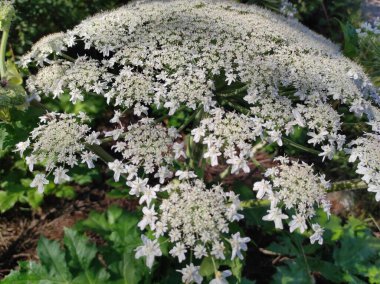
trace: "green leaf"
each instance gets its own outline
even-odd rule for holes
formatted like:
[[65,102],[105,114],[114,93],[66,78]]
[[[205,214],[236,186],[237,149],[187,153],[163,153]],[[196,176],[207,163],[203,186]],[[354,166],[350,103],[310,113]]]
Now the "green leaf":
[[368,269],[368,273],[369,283],[374,284],[380,284],[380,266],[373,266]]
[[85,236],[81,235],[76,231],[68,228],[64,228],[64,243],[69,252],[71,259],[69,265],[74,268],[78,268],[78,266],[83,270],[87,270],[90,266],[91,263],[96,256],[97,250],[94,245],[90,244]]
[[146,272],[145,264],[141,261],[136,261],[133,253],[126,251],[121,254],[121,260],[113,263],[109,267],[111,271],[112,271],[122,279],[121,283],[129,284],[140,283],[141,280]]
[[6,129],[1,124],[0,127],[0,158],[2,155],[2,153],[6,151],[6,140],[9,135]]
[[111,206],[107,211],[107,220],[110,225],[113,225],[119,217],[123,214],[123,210],[119,207],[115,206]]
[[293,242],[292,237],[287,234],[282,234],[284,235],[279,236],[278,241],[272,243],[266,248],[270,251],[278,253],[282,255],[291,256],[301,256],[303,252],[300,252],[299,247]]
[[9,182],[7,181],[2,184],[4,191],[0,191],[0,212],[2,213],[8,210],[13,207],[16,203],[17,202],[23,202],[28,201],[28,198],[25,196],[30,192],[30,188],[26,188],[20,184],[13,182]]
[[372,257],[379,253],[380,247],[380,241],[375,239],[367,238],[353,238],[346,235],[342,238],[340,247],[336,247],[334,251],[333,256],[336,264],[345,269],[353,272],[357,271],[358,264],[364,264],[369,262]]
[[110,278],[110,276],[108,272],[103,268],[97,270],[97,272],[87,270],[82,273],[73,279],[72,284],[98,284],[111,283],[106,281]]
[[243,265],[242,261],[238,258],[235,258],[232,262],[231,260],[231,266],[230,264],[232,274],[238,279],[238,282],[241,282],[242,271],[243,269]]
[[20,266],[19,270],[14,270],[1,281],[2,284],[38,284],[43,283],[50,284],[57,283],[54,277],[49,276],[45,268],[41,265],[32,261],[30,262],[20,262],[19,265]]
[[38,191],[28,188],[26,189],[27,193],[27,201],[30,206],[34,209],[38,208],[41,204],[43,200],[43,194],[39,193]]
[[311,276],[308,273],[303,261],[299,259],[294,259],[296,260],[286,261],[286,265],[281,266],[277,268],[277,271],[272,280],[272,283],[289,284],[297,283],[298,284],[309,284],[313,283]]
[[343,52],[345,56],[352,58],[356,57],[358,53],[358,46],[359,48],[358,40],[358,36],[354,27],[348,22],[344,24],[343,23],[339,21],[340,26],[344,36],[344,47]]
[[13,207],[15,204],[23,194],[24,193],[10,193],[6,191],[0,191],[0,212],[3,213]]
[[[213,262],[211,257],[207,257],[203,259],[200,266],[200,274],[205,277],[213,275],[215,272],[215,270]],[[216,264],[216,269],[218,269],[218,264]]]
[[253,281],[243,277],[241,281],[241,284],[255,284],[256,282],[257,281]]
[[341,282],[343,278],[343,273],[339,267],[332,263],[315,258],[308,257],[307,259],[310,269],[314,272],[318,272],[325,278],[335,283],[341,283]]
[[71,275],[68,269],[67,264],[65,260],[65,253],[61,250],[58,242],[49,240],[44,237],[41,237],[38,243],[37,248],[38,255],[42,265],[47,269],[49,275],[54,276],[58,279],[62,281],[67,281],[71,280]]

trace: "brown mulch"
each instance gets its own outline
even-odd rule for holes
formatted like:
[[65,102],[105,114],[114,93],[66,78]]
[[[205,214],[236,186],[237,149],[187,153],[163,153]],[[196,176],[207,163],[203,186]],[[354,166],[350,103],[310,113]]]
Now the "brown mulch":
[[125,200],[108,198],[104,191],[84,187],[77,190],[77,196],[75,200],[67,200],[49,196],[45,199],[41,208],[34,213],[28,208],[24,208],[17,206],[8,212],[2,215],[0,219],[0,279],[8,274],[11,270],[17,268],[17,261],[28,260],[38,260],[36,250],[38,239],[42,235],[50,239],[59,240],[63,239],[63,232],[65,227],[71,227],[77,222],[86,218],[91,210],[103,211],[111,205],[115,204],[128,210],[132,210],[133,203]]

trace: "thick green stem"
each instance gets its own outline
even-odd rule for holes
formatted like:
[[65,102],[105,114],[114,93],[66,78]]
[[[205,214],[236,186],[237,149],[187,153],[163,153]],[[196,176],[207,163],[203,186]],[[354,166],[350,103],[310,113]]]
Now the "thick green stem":
[[184,130],[194,119],[198,113],[203,109],[199,108],[198,109],[194,111],[192,115],[182,124],[178,130],[178,132],[180,132]]
[[318,154],[322,153],[320,151],[307,147],[306,147],[291,140],[285,137],[282,137],[282,140],[287,144],[294,147],[309,153],[318,155]]
[[58,55],[72,62],[75,62],[75,58],[72,57],[66,54],[62,53],[61,53]]
[[257,168],[257,170],[258,168],[260,172],[264,173],[266,170],[266,168],[258,161],[253,157],[251,159],[253,163]]
[[2,36],[0,47],[0,71],[1,79],[4,79],[6,73],[5,58],[7,44],[9,33],[9,26],[5,27],[4,27],[3,31]]
[[95,145],[85,144],[86,148],[95,154],[100,157],[100,159],[104,161],[106,163],[113,162],[115,159],[107,152],[100,146],[99,145]]
[[232,91],[224,93],[217,93],[216,95],[219,97],[227,98],[237,96],[243,94],[245,94],[249,87],[247,86],[249,85],[246,85],[238,89],[236,89]]
[[367,189],[368,187],[368,185],[363,181],[359,179],[353,179],[355,180],[350,180],[340,181],[332,183],[331,187],[328,191],[328,192],[332,192],[348,190],[354,190]]

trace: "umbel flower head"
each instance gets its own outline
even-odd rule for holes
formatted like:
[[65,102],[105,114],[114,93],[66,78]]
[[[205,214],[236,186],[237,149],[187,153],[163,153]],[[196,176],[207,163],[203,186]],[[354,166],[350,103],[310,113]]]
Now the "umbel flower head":
[[188,179],[180,181],[173,181],[160,190],[169,193],[169,198],[163,200],[157,209],[152,206],[143,208],[144,217],[139,224],[140,228],[144,229],[149,226],[154,231],[157,238],[164,235],[169,237],[170,242],[173,246],[169,253],[174,257],[177,257],[179,262],[182,262],[191,251],[197,259],[209,256],[212,256],[217,259],[225,259],[226,247],[231,245],[231,259],[237,257],[242,258],[241,250],[247,250],[245,243],[249,242],[250,238],[241,238],[239,233],[226,243],[224,239],[230,234],[229,223],[243,219],[243,216],[237,212],[240,208],[240,202],[237,195],[232,192],[225,192],[221,186],[215,185],[208,189],[202,180],[196,179]]
[[[44,165],[46,172],[54,174],[54,183],[58,184],[70,180],[69,176],[66,173],[68,172],[67,167],[71,168],[81,163],[86,163],[89,169],[95,167],[94,163],[97,159],[97,156],[85,148],[85,144],[100,144],[98,137],[100,133],[91,131],[90,127],[84,124],[89,118],[83,113],[77,116],[72,114],[52,113],[48,113],[40,118],[40,125],[32,131],[30,138],[26,142],[21,142],[16,145],[16,151],[20,152],[21,157],[28,150],[28,154],[25,159],[30,171],[34,171],[35,165],[40,164]],[[40,192],[43,192],[43,185],[48,183],[44,174],[38,174],[30,186],[37,187]]]
[[365,136],[351,142],[349,146],[354,146],[350,149],[347,149],[347,151],[350,155],[349,161],[352,162],[359,161],[356,172],[362,176],[362,180],[368,184],[368,191],[376,193],[375,199],[380,202],[380,150],[380,134],[366,134]]
[[118,135],[125,132],[120,128],[107,132],[106,131],[106,136],[112,136],[117,143],[113,147],[114,153],[121,153],[123,158],[126,162],[126,165],[131,167],[142,166],[146,173],[152,173],[158,170],[159,167],[171,165],[175,159],[185,155],[182,150],[183,146],[175,142],[176,139],[179,135],[175,128],[167,128],[162,125],[155,122],[154,119],[146,118],[142,118],[137,122],[128,126],[125,135]]
[[[379,97],[370,81],[359,66],[343,56],[335,45],[293,20],[284,18],[254,6],[241,5],[228,1],[150,1],[126,6],[114,11],[103,13],[87,19],[70,31],[45,38],[34,46],[21,62],[27,65],[31,60],[44,65],[35,76],[30,77],[27,84],[30,92],[58,97],[67,90],[73,103],[84,100],[87,95],[102,95],[109,104],[117,109],[132,109],[135,115],[147,114],[151,108],[164,108],[170,116],[183,106],[194,110],[203,109],[205,113],[199,127],[194,127],[193,137],[208,146],[205,156],[214,167],[223,156],[237,173],[250,171],[246,164],[253,142],[261,138],[283,146],[283,136],[292,133],[295,127],[307,128],[308,143],[321,148],[321,156],[323,160],[332,158],[336,152],[341,150],[346,139],[341,129],[342,118],[335,106],[340,104],[348,107],[350,111],[359,116],[364,114],[372,122],[380,122]],[[72,59],[60,55],[63,51],[78,55],[78,50],[85,55]],[[94,56],[94,50],[104,56]]]
[[[270,221],[274,221],[276,228],[283,229],[282,221],[290,217],[282,212],[282,207],[290,213],[292,218],[289,224],[291,233],[298,228],[302,234],[308,229],[307,222],[315,216],[315,207],[321,207],[329,215],[330,204],[326,196],[327,189],[329,188],[329,184],[325,179],[323,175],[316,175],[311,166],[303,162],[292,161],[286,157],[279,157],[275,159],[279,162],[278,166],[268,169],[265,174],[268,180],[264,180],[254,183],[253,191],[257,191],[257,198],[261,199],[265,197],[271,202],[270,208],[267,215],[263,217],[263,220]],[[313,229],[318,227],[313,226]]]

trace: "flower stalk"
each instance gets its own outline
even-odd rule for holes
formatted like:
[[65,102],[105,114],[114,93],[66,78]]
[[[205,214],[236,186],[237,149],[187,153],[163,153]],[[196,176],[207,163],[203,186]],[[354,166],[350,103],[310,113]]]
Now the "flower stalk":
[[6,50],[11,22],[15,14],[15,11],[13,5],[8,1],[3,1],[0,5],[0,29],[2,32],[2,36],[0,46],[0,73],[1,79],[4,79],[6,74],[6,65],[5,58]]
[[4,79],[5,77],[6,71],[5,60],[6,48],[9,35],[9,30],[10,26],[9,26],[3,30],[0,47],[0,71],[1,79]]

